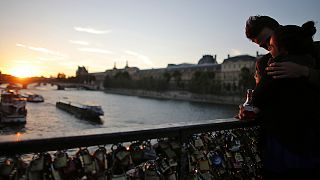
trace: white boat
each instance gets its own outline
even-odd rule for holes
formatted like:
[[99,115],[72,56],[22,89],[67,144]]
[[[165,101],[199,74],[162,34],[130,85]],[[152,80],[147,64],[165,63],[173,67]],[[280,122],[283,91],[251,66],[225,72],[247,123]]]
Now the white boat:
[[44,97],[42,95],[30,93],[28,93],[24,96],[26,97],[28,102],[44,102]]
[[11,124],[26,123],[26,117],[27,113],[26,104],[26,98],[22,97],[17,91],[13,90],[5,90],[1,92],[0,109],[0,123],[7,124]]

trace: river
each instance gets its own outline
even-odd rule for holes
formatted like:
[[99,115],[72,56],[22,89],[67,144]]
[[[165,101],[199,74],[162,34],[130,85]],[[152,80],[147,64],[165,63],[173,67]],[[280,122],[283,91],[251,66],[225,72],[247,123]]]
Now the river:
[[[101,91],[92,91],[71,89],[61,90],[56,90],[56,86],[32,86],[25,90],[20,91],[21,94],[28,92],[40,94],[45,97],[45,102],[41,103],[27,103],[27,122],[24,126],[6,127],[0,127],[0,140],[8,140],[8,138],[18,134],[20,139],[59,137],[78,135],[92,134],[116,132],[137,130],[155,128],[169,127],[202,123],[215,122],[224,119],[232,118],[237,112],[237,106],[233,105],[229,105],[189,102],[188,101],[164,100],[112,94],[108,94]],[[104,124],[97,124],[84,120],[79,119],[61,110],[56,108],[55,103],[60,100],[90,104],[101,105],[105,114],[101,118]]]

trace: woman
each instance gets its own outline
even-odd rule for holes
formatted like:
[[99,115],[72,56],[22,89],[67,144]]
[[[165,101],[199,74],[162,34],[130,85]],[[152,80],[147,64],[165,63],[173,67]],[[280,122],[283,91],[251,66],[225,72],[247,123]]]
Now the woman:
[[[279,178],[302,177],[316,172],[317,165],[315,159],[315,154],[318,149],[315,149],[317,140],[316,131],[316,121],[320,118],[318,107],[320,107],[319,98],[315,88],[311,87],[304,78],[293,78],[275,79],[266,75],[261,77],[253,93],[252,103],[255,108],[258,109],[257,118],[261,123],[261,145],[262,155],[264,162],[265,175],[267,179]],[[270,39],[269,51],[272,56],[268,63],[290,61],[313,68],[315,61],[311,56],[314,52],[313,47],[313,40],[312,36],[315,34],[316,30],[314,26],[314,22],[310,21],[300,27],[294,25],[280,26],[273,34]]]

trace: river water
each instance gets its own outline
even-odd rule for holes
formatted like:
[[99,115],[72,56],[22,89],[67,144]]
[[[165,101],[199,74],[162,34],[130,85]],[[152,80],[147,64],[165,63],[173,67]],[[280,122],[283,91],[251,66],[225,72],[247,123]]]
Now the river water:
[[[169,100],[163,100],[122,95],[108,94],[101,91],[92,91],[71,89],[63,90],[56,90],[56,86],[42,86],[36,87],[32,86],[25,90],[21,90],[20,93],[32,92],[43,95],[46,101],[42,103],[27,103],[27,122],[24,126],[6,127],[0,127],[0,141],[6,141],[14,138],[25,139],[33,139],[79,135],[117,132],[166,127],[203,123],[214,122],[224,119],[232,118],[237,112],[237,106],[233,105],[227,105],[189,102],[185,101]],[[79,119],[55,107],[55,103],[60,100],[84,103],[84,104],[101,105],[105,114],[101,117],[103,124],[97,124],[84,120]]]

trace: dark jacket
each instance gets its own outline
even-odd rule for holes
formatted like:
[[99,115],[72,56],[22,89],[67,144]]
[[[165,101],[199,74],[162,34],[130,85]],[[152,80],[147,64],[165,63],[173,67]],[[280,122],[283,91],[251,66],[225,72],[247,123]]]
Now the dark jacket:
[[[263,73],[260,83],[256,87],[253,93],[253,105],[261,110],[256,119],[261,121],[261,126],[263,130],[269,134],[273,134],[288,150],[297,153],[306,153],[314,150],[317,143],[315,139],[315,128],[318,129],[316,125],[320,117],[319,111],[320,104],[317,90],[304,78],[293,78],[275,79]],[[310,56],[304,55],[306,56],[292,56],[280,57],[270,60],[277,62],[291,61],[303,65],[314,67],[315,60]]]
[[[316,41],[312,44],[314,44],[314,48],[312,51],[312,57],[313,57],[315,61],[315,65],[311,68],[309,68],[309,78],[307,79],[311,85],[316,87],[316,88],[320,89],[320,41]],[[268,65],[268,62],[270,58],[272,58],[271,54],[269,53],[257,59],[256,64],[256,70],[260,77],[262,77],[266,75],[266,73],[265,69]],[[298,59],[292,61],[298,61],[298,65],[299,64],[303,63],[304,60],[296,60]]]

